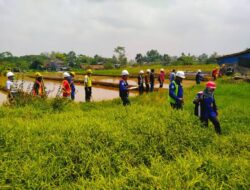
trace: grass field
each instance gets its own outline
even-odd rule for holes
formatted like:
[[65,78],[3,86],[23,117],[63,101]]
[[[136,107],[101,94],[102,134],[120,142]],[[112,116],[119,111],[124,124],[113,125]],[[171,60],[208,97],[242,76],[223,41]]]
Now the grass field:
[[250,189],[250,104],[249,97],[250,87],[249,83],[220,80],[215,94],[219,110],[219,118],[222,128],[222,136],[217,136],[212,126],[206,129],[200,127],[199,121],[193,114],[193,106],[192,101],[196,93],[204,88],[201,85],[185,89],[185,106],[183,111],[171,110],[167,100],[167,92],[163,91],[137,97],[131,98],[132,106],[122,107],[120,100],[86,104],[67,103],[57,99],[44,102],[39,100],[21,107],[0,107],[0,189],[148,189]]
[[[190,71],[196,72],[199,68],[200,69],[204,72],[210,72],[216,67],[218,67],[218,65],[214,64],[199,64],[197,65],[184,65],[172,66],[152,65],[134,66],[130,66],[123,68],[111,69],[97,70],[93,70],[93,75],[97,74],[104,75],[108,75],[113,76],[111,75],[116,75],[120,76],[122,70],[127,69],[131,75],[136,75],[138,74],[140,70],[144,70],[145,73],[147,69],[152,69],[154,68],[156,73],[159,73],[161,68],[165,68],[164,69],[167,74],[171,72],[174,68],[177,72],[177,70]],[[49,76],[63,76],[60,74],[58,74],[58,72],[43,72],[44,75]],[[84,74],[87,72],[84,70],[77,70],[76,73],[80,74]],[[35,74],[35,72],[28,72],[28,74]]]
[[197,65],[185,65],[171,66],[153,65],[147,65],[132,67],[121,68],[117,69],[103,70],[96,70],[95,69],[94,74],[115,75],[120,75],[122,70],[125,69],[127,69],[131,75],[136,75],[138,74],[140,70],[144,70],[145,73],[147,69],[155,69],[155,73],[159,73],[161,68],[165,68],[164,69],[166,73],[170,73],[174,68],[177,72],[177,70],[190,71],[195,71],[195,72],[199,69],[200,69],[204,72],[210,72],[216,67],[218,67],[218,65],[212,64],[207,64],[209,65],[203,64],[201,64]]

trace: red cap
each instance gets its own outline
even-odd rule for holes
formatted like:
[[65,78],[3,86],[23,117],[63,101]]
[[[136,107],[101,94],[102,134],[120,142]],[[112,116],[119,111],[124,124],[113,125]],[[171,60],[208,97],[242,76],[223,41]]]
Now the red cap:
[[213,89],[216,89],[216,84],[214,82],[210,81],[208,83],[207,81],[206,87]]

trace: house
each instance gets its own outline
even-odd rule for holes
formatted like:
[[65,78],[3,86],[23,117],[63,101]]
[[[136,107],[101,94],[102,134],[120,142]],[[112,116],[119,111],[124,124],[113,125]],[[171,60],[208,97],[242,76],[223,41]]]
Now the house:
[[94,64],[90,65],[85,66],[84,70],[85,69],[89,69],[96,70],[101,70],[105,69],[104,65],[102,64]]
[[50,62],[46,64],[45,68],[49,71],[65,71],[69,70],[69,67],[65,66],[62,61],[50,61]]
[[217,61],[220,66],[224,64],[225,64],[226,67],[232,67],[235,71],[240,73],[243,74],[247,74],[250,70],[250,49],[247,49],[247,50],[240,52],[232,54],[222,56],[217,58]]

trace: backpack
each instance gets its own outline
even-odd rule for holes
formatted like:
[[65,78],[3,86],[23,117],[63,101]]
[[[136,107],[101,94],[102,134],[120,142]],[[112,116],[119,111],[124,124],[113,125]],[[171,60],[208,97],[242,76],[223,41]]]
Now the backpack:
[[194,105],[195,103],[194,114],[199,117],[203,116],[202,115],[203,107],[203,99],[204,101],[203,95],[203,91],[199,91],[201,92],[198,92],[194,100],[193,101]]

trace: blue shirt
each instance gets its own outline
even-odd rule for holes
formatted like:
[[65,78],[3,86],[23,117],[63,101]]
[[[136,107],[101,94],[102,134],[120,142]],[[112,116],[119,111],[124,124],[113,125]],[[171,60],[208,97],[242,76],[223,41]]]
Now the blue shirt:
[[177,93],[175,93],[177,89],[176,88],[174,82],[171,82],[169,86],[169,93],[170,97],[171,97],[176,100],[177,103],[179,100],[179,98],[183,98],[183,88],[181,84],[179,82],[179,85],[176,81],[176,83],[178,86],[178,90],[177,97],[175,94]]
[[119,87],[119,89],[120,97],[124,96],[128,96],[128,85],[127,81],[123,80],[120,80]]
[[71,76],[68,81],[70,85],[71,89],[71,93],[74,94],[75,92],[75,87],[74,82]]
[[207,118],[212,117],[216,117],[217,115],[217,108],[214,97],[208,97],[203,99],[204,105],[204,117]]
[[196,76],[196,82],[199,83],[200,83],[200,82],[203,78],[201,74],[202,73],[197,73]]
[[175,73],[173,71],[170,75],[170,81],[172,82],[175,78]]

